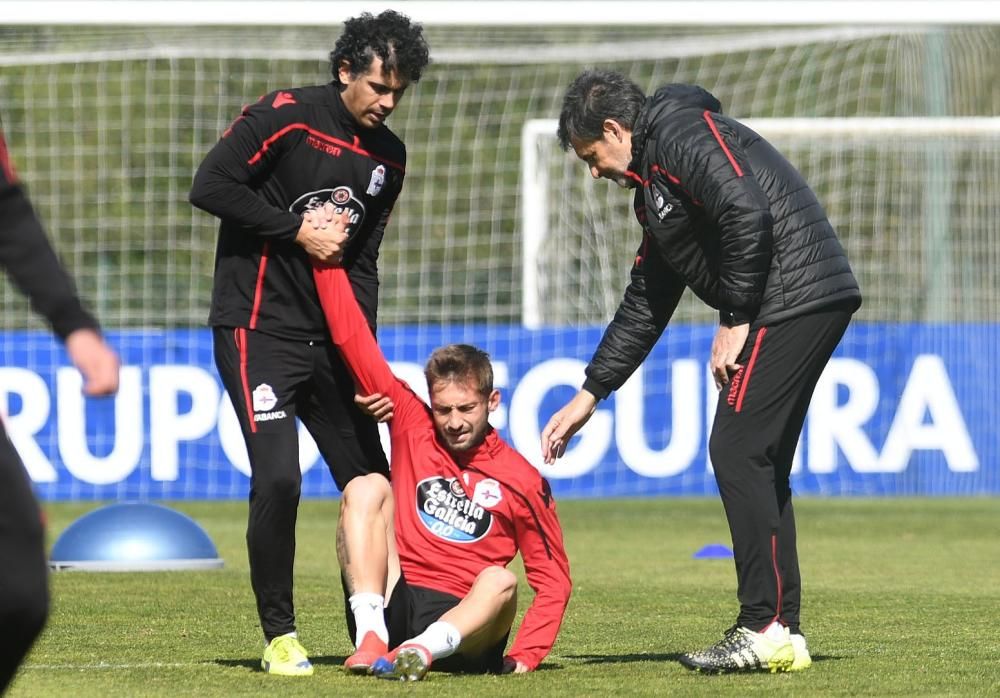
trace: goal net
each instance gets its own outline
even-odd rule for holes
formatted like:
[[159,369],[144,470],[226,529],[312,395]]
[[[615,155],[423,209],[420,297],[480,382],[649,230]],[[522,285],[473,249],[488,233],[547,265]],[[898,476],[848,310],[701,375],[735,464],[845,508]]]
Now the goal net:
[[[993,197],[1000,192],[1000,117],[845,117],[833,118],[747,118],[743,122],[766,138],[793,162],[818,195],[846,248],[866,299],[860,317],[871,321],[935,322],[995,321],[1000,315],[1000,271],[996,267],[1000,253],[1000,203]],[[631,196],[607,181],[596,182],[572,152],[562,152],[555,138],[557,120],[542,119],[525,122],[522,147],[523,321],[526,326],[601,323],[611,316],[621,299],[623,275],[638,245]],[[682,322],[711,320],[711,309],[690,295],[674,317]]]
[[[485,345],[519,379],[555,353],[579,367],[586,362],[622,293],[639,236],[626,193],[589,179],[585,168],[557,148],[551,126],[566,86],[586,67],[619,69],[649,91],[665,82],[694,82],[714,92],[728,113],[758,126],[812,182],[842,237],[866,297],[859,324],[945,323],[931,341],[954,348],[976,339],[996,367],[995,325],[1000,319],[1000,142],[992,116],[1000,112],[1000,30],[996,26],[914,27],[640,27],[427,27],[433,63],[389,120],[408,148],[406,181],[381,253],[380,338],[388,356],[418,365],[437,341],[467,340]],[[14,163],[83,297],[111,331],[121,331],[121,352],[135,365],[194,362],[211,371],[211,346],[180,348],[155,337],[205,325],[218,223],[186,203],[193,170],[244,104],[273,89],[328,81],[327,56],[339,27],[138,27],[114,28],[0,26],[0,117]],[[672,394],[650,392],[674,371],[697,373],[699,433],[685,469],[654,487],[636,479],[626,450],[631,435],[621,416],[606,425],[620,444],[595,471],[568,462],[560,492],[580,495],[707,492],[712,488],[704,447],[711,394],[701,373],[714,318],[687,296],[675,318],[682,331],[669,331],[644,371],[646,401],[670,402]],[[159,452],[146,441],[132,446],[139,464],[118,483],[92,489],[61,473],[68,445],[59,446],[55,426],[41,426],[34,444],[54,465],[51,496],[242,495],[246,484],[206,475],[189,485],[164,486],[174,461],[208,471],[231,456],[213,430],[225,409],[213,406],[203,427],[195,422],[196,399],[176,393],[175,453],[154,477],[147,472]],[[23,299],[5,283],[0,289],[0,331],[6,332],[0,363],[43,373],[61,361]],[[534,400],[517,395],[498,425],[523,451],[564,394],[555,390]],[[833,472],[819,471],[813,492],[878,492],[882,480],[845,477],[844,440],[834,440]],[[858,429],[874,445],[857,458],[882,459],[896,416],[880,408]],[[847,354],[857,360],[885,355],[884,332],[850,334]],[[667,450],[675,432],[668,417],[650,421],[643,435],[648,458]],[[1000,480],[994,468],[954,486],[955,491],[1000,489]],[[125,447],[109,434],[89,434],[93,458],[110,457]],[[150,377],[139,377],[140,432],[150,429]],[[304,492],[333,494],[329,478],[314,467]],[[524,171],[523,133],[537,119],[529,144],[537,169]],[[541,175],[544,211],[521,191]],[[12,389],[7,389],[7,412],[30,422]],[[911,372],[907,367],[899,385],[881,384],[882,394],[901,393]],[[996,420],[995,408],[976,402],[977,420]],[[533,251],[525,261],[525,227],[536,226]],[[982,328],[973,337],[953,323]],[[937,456],[925,468],[945,471]],[[209,450],[185,454],[189,442]],[[696,369],[670,361],[689,357]],[[515,419],[516,405],[533,416]],[[978,380],[970,364],[965,382]]]

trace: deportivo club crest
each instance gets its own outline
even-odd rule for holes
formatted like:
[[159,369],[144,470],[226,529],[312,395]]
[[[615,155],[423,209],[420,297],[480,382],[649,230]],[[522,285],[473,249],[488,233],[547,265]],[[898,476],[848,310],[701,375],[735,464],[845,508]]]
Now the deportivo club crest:
[[266,412],[272,410],[277,403],[277,398],[271,386],[263,382],[253,390],[252,396],[253,410],[256,412]]
[[482,539],[490,530],[492,523],[492,514],[481,505],[469,499],[457,478],[446,478],[438,476],[425,479],[416,485],[416,509],[419,518],[429,532],[440,538],[457,543],[469,543]]
[[384,166],[380,164],[372,171],[370,181],[366,191],[369,196],[377,196],[384,187],[386,170]]
[[502,492],[499,482],[491,478],[487,478],[477,483],[474,490],[472,501],[476,504],[488,509],[500,503],[502,499]]

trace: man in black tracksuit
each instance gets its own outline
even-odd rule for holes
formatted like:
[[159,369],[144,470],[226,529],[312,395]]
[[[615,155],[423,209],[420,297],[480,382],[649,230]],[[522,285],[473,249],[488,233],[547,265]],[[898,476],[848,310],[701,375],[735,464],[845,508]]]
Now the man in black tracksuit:
[[[30,298],[33,309],[48,320],[54,333],[63,341],[70,359],[84,377],[84,391],[89,395],[110,395],[118,389],[118,356],[103,340],[97,320],[82,305],[71,279],[61,265],[27,197],[19,184],[0,132],[0,266],[7,270],[16,286]],[[46,557],[41,513],[33,495],[28,475],[0,420],[0,629],[0,693],[4,692],[21,662],[45,624],[49,606]]]
[[[213,327],[216,364],[241,422],[252,469],[247,537],[252,584],[267,648],[261,665],[269,674],[311,675],[313,668],[297,639],[292,592],[296,516],[301,484],[296,416],[307,426],[343,495],[337,534],[338,555],[348,593],[382,593],[387,572],[372,561],[384,558],[385,530],[374,530],[373,521],[393,520],[363,496],[351,496],[360,478],[389,476],[375,421],[355,408],[353,382],[332,344],[313,281],[312,260],[342,264],[374,333],[378,295],[377,257],[388,219],[402,187],[406,157],[405,146],[384,124],[409,84],[418,80],[429,58],[421,26],[390,10],[375,17],[366,13],[349,20],[331,55],[333,82],[327,85],[275,90],[242,112],[199,166],[190,194],[191,203],[221,219],[209,324]],[[328,222],[346,208],[350,215],[349,240],[342,248],[330,229],[304,221],[305,212],[327,212],[317,218]]]
[[636,85],[617,73],[590,70],[577,78],[566,93],[559,125],[559,141],[587,163],[593,174],[635,188],[634,211],[645,232],[624,298],[587,368],[584,387],[572,401],[552,417],[542,434],[543,455],[549,464],[564,452],[568,439],[589,419],[598,401],[622,385],[644,359],[665,328],[686,286],[721,314],[709,366],[721,393],[708,447],[733,539],[740,606],[737,622],[723,640],[705,650],[682,655],[682,664],[701,671],[800,670],[812,664],[799,623],[800,583],[789,477],[795,448],[816,382],[861,302],[860,291],[842,247],[820,203],[796,169],[757,133],[721,113],[720,103],[704,89],[689,85],[666,85],[648,99]]

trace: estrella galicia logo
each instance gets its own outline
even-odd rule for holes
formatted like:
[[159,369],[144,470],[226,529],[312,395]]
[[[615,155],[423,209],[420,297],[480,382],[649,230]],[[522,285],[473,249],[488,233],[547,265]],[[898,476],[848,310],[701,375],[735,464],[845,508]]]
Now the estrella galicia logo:
[[416,487],[416,507],[418,516],[427,529],[436,536],[455,543],[470,543],[482,539],[490,530],[492,523],[492,513],[473,501],[467,496],[458,479],[435,476],[419,482]]
[[349,223],[347,231],[349,236],[359,229],[365,218],[366,209],[362,201],[355,197],[352,189],[346,185],[330,189],[324,189],[302,195],[291,204],[289,210],[300,215],[310,210],[321,208],[327,203],[333,203],[335,214],[340,214],[343,210],[347,209],[349,213]]

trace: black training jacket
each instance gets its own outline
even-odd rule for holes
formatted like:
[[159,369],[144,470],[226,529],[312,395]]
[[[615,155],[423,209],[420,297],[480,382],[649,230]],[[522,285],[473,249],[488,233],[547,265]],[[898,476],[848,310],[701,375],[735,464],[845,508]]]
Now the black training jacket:
[[329,335],[316,292],[309,255],[294,242],[304,211],[332,201],[338,210],[346,206],[351,214],[350,239],[343,263],[371,328],[375,328],[378,297],[377,257],[389,215],[402,187],[406,157],[404,144],[384,126],[371,129],[359,127],[342,101],[337,83],[281,90],[267,94],[240,115],[205,158],[195,175],[189,202],[221,219],[209,322],[211,326],[244,327],[295,340],[329,340]]
[[763,138],[744,125],[723,115],[717,98],[695,85],[671,84],[659,89],[644,105],[632,134],[632,160],[628,175],[637,183],[633,209],[645,232],[624,297],[587,368],[585,388],[601,399],[620,387],[645,358],[665,328],[686,286],[719,313],[722,324],[773,324],[843,302],[858,307],[862,297],[844,251],[819,201],[797,170]]
[[30,299],[33,309],[48,320],[55,334],[63,340],[75,330],[86,328],[99,330],[97,320],[84,309],[71,279],[60,263],[28,199],[21,188],[9,159],[2,133],[0,133],[0,266],[7,270],[15,285]]

